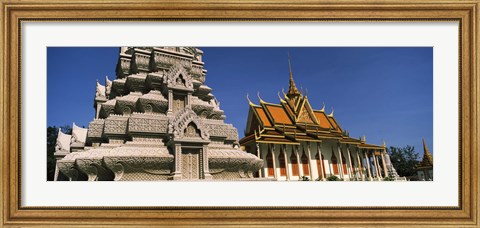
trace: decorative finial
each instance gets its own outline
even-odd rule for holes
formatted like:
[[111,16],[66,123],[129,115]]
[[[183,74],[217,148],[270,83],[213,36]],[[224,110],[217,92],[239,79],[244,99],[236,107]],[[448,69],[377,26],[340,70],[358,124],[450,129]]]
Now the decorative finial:
[[290,73],[289,89],[287,93],[287,95],[290,99],[293,98],[298,97],[300,95],[293,79],[293,75],[292,71],[290,58],[290,54],[288,52],[288,58]]
[[289,68],[290,76],[290,80],[293,81],[293,75],[291,65],[290,54],[288,51],[288,58]]
[[385,140],[382,139],[383,143],[382,142],[382,147],[386,148],[386,144]]
[[285,100],[286,99],[288,98],[285,92],[284,93],[284,88],[282,88],[282,92],[284,96]]
[[279,98],[282,103],[285,103],[285,100],[282,99],[280,95],[280,90],[277,94]]
[[366,135],[364,133],[362,140],[364,142],[366,142]]
[[246,97],[249,103],[249,105],[253,106],[254,105],[249,98],[248,92],[246,96]]
[[332,106],[332,110],[330,114],[328,114],[329,117],[333,117],[334,115],[334,109]]
[[323,106],[321,110],[319,111],[325,112],[325,102],[323,102]]
[[266,102],[262,100],[260,96],[260,94],[261,93],[257,92],[257,95],[259,99],[260,103],[264,103]]
[[424,150],[424,154],[430,154],[430,153],[426,144],[426,142],[424,138],[422,137],[423,144]]

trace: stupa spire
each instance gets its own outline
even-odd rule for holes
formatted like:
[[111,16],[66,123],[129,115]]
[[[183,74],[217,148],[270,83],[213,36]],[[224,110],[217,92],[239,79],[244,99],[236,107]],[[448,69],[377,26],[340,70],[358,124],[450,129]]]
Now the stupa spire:
[[300,93],[297,88],[293,79],[293,75],[292,71],[290,58],[290,54],[288,52],[288,59],[290,75],[289,85],[289,89],[287,93],[287,96],[291,99],[300,95]]
[[432,160],[433,160],[432,157],[431,153],[429,151],[424,138],[422,138],[423,144],[424,153],[423,160],[421,161],[426,162],[427,162],[431,164],[433,163]]

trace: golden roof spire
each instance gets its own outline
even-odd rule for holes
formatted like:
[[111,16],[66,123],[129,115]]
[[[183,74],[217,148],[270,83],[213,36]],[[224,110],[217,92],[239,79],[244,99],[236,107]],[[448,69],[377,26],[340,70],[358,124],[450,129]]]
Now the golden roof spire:
[[287,96],[291,99],[300,95],[300,93],[297,88],[293,79],[293,75],[292,71],[290,58],[290,54],[288,52],[288,59],[290,74],[289,89],[287,93]]
[[426,164],[433,165],[433,159],[431,154],[428,149],[424,138],[422,138],[423,144],[424,154],[423,158],[422,163]]

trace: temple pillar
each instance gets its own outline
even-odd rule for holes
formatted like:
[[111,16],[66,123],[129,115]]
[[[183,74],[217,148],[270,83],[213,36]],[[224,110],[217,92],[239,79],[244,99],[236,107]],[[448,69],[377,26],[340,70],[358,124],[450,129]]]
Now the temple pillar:
[[308,167],[311,181],[312,180],[314,180],[314,175],[312,171],[312,161],[311,157],[312,159],[311,152],[311,146],[310,142],[307,142],[307,153],[308,163]]
[[338,143],[337,146],[339,156],[340,164],[339,166],[340,176],[342,178],[344,177],[343,164],[342,154],[341,152],[340,143]]
[[347,154],[350,167],[350,178],[354,178],[353,174],[354,172],[354,167],[352,165],[351,156],[350,151],[348,143],[346,146],[347,150]]
[[361,149],[357,147],[357,154],[356,152],[357,158],[357,164],[360,175],[362,179],[362,181],[365,181],[365,175],[364,177],[365,172],[363,172],[363,169],[361,159],[359,153],[361,153],[360,149],[361,151]]
[[[260,147],[259,143],[255,143],[257,156],[260,160],[261,159],[260,152]],[[262,175],[263,168],[259,170],[258,173],[258,177],[265,177],[263,176]]]
[[182,152],[181,145],[180,143],[176,143],[175,145],[174,143],[175,165],[175,170],[173,176],[173,180],[181,180],[182,178],[182,172],[181,174],[182,166]]
[[369,157],[368,156],[367,152],[364,152],[364,154],[365,158],[368,171],[369,180],[371,181],[372,179],[372,175],[370,167],[371,166]]
[[168,91],[168,106],[167,115],[171,115],[173,112],[173,92],[170,88]]
[[299,151],[299,147],[302,145],[300,144],[300,145],[296,146],[298,145],[293,146],[295,147],[295,152],[297,159],[297,164],[298,164],[297,166],[299,170],[298,169],[299,175],[299,179],[302,176],[304,176],[303,170],[303,166],[301,158]]
[[200,153],[203,153],[203,161],[204,175],[204,179],[211,179],[213,178],[209,171],[208,154],[208,146],[204,144],[202,149],[200,149]]
[[285,164],[286,172],[286,179],[289,180],[290,180],[291,175],[291,171],[288,165],[288,159],[286,145],[284,144],[282,144],[281,148],[283,151]]
[[186,102],[186,107],[191,108],[191,100],[192,92],[188,92]]
[[321,179],[324,181],[325,181],[325,175],[324,170],[323,166],[324,168],[323,156],[321,150],[321,143],[319,143],[321,142],[317,143],[317,153],[319,154],[320,166]]
[[270,150],[272,154],[273,166],[274,174],[274,178],[278,180],[279,176],[277,168],[277,164],[276,159],[277,161],[277,156],[275,154],[275,144],[271,144],[270,149]]
[[375,152],[374,150],[372,157],[373,157],[373,161],[375,169],[376,175],[375,173],[375,177],[379,180],[381,179],[380,175],[380,171],[378,166],[376,157]]
[[389,176],[388,171],[386,165],[384,153],[385,155],[386,151],[384,148],[384,150],[381,154],[382,162],[384,171],[385,177],[388,177]]

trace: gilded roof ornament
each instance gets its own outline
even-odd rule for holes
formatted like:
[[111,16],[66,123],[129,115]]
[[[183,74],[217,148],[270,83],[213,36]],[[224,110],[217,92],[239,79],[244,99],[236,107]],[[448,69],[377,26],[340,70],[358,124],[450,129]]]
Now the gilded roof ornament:
[[248,92],[246,96],[246,97],[248,101],[250,106],[256,105],[254,103],[253,104],[249,98]]
[[288,58],[290,74],[289,89],[287,92],[287,94],[288,98],[292,99],[293,98],[300,96],[300,93],[297,88],[293,79],[293,75],[292,71],[290,58],[290,54],[288,52]]
[[288,98],[285,92],[284,93],[284,89],[282,87],[282,92],[285,99],[289,99]]
[[326,107],[325,102],[323,102],[323,106],[321,110],[319,111],[325,112],[325,105]]
[[267,103],[265,101],[261,99],[260,94],[261,93],[257,92],[257,95],[259,99],[260,103]]
[[285,100],[282,99],[280,95],[280,92],[277,93],[277,94],[279,98],[282,103],[285,103]]
[[328,114],[329,117],[333,117],[334,115],[334,109],[332,106],[332,110],[330,114]]

